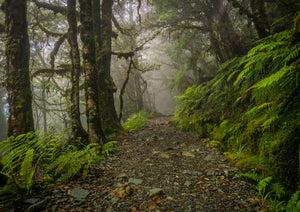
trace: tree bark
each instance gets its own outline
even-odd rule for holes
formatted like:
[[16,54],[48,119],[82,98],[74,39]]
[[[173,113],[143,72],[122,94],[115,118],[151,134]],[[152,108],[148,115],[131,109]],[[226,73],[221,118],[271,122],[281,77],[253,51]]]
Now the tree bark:
[[270,33],[270,27],[268,21],[264,4],[264,0],[250,0],[250,5],[252,12],[253,22],[258,35],[260,39],[261,39],[268,36]]
[[82,51],[83,62],[85,74],[85,84],[86,106],[86,112],[88,129],[89,139],[90,143],[96,143],[103,144],[104,135],[101,126],[100,118],[99,113],[98,88],[97,71],[96,67],[95,48],[95,42],[93,24],[92,5],[91,0],[79,0],[80,6],[80,12],[81,28],[80,32],[81,38],[83,44]]
[[80,137],[84,143],[88,139],[88,135],[82,126],[80,116],[80,112],[79,93],[80,89],[79,82],[81,70],[80,63],[80,57],[78,48],[77,37],[77,31],[76,8],[76,0],[67,0],[67,18],[69,26],[68,33],[68,41],[70,45],[70,56],[72,65],[71,66],[71,81],[72,85],[71,92],[71,117],[72,139],[72,144],[77,145],[76,140]]
[[29,61],[30,51],[28,34],[27,29],[27,20],[26,16],[27,8],[27,1],[21,0],[6,0],[4,6],[5,10],[6,42],[6,67],[7,79],[6,86],[8,94],[9,111],[8,124],[8,130],[7,132],[8,136],[17,136],[34,130],[34,125],[32,109],[32,96],[30,79],[29,74]]
[[6,132],[7,128],[6,117],[4,113],[4,102],[1,100],[3,100],[4,92],[4,88],[0,88],[0,142],[6,139]]
[[116,87],[111,76],[111,48],[112,26],[112,12],[113,0],[103,0],[102,5],[101,31],[99,30],[101,33],[98,45],[100,49],[100,54],[98,62],[98,67],[100,68],[99,73],[99,81],[102,83],[99,83],[99,94],[100,112],[102,124],[103,128],[106,133],[111,133],[123,129],[120,123],[115,109],[114,100],[114,94],[116,91]]

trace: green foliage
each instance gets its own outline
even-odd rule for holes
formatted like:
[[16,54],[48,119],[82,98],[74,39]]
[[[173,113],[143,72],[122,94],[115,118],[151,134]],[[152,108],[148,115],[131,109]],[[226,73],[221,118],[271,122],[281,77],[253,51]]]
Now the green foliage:
[[11,137],[0,144],[0,151],[3,152],[3,157],[1,161],[4,164],[1,173],[9,178],[8,184],[1,190],[0,194],[23,192],[24,191],[30,193],[35,186],[51,181],[57,183],[67,181],[80,172],[84,179],[87,175],[89,168],[100,161],[112,151],[115,149],[116,140],[109,142],[101,146],[97,144],[90,144],[80,151],[74,146],[70,145],[65,147],[62,139],[65,133],[44,136],[38,132],[29,132],[29,133],[21,135],[15,138]]
[[136,132],[142,130],[144,127],[145,123],[149,117],[149,114],[144,111],[140,111],[139,113],[131,115],[123,125],[123,127],[126,131],[131,132]]
[[[189,87],[185,93],[177,98],[178,103],[173,122],[180,129],[192,131],[200,136],[207,137],[217,140],[221,150],[226,152],[227,156],[239,165],[250,169],[255,168],[264,176],[270,176],[291,191],[295,190],[299,181],[299,137],[300,109],[300,72],[300,43],[294,40],[295,29],[274,34],[260,41],[245,55],[239,58],[235,58],[221,65],[217,75],[214,79],[197,87]],[[262,188],[267,187],[269,192],[268,179],[262,181],[258,190],[266,195],[269,193]]]
[[0,150],[4,155],[2,159],[3,166],[2,173],[6,175],[15,185],[20,191],[25,190],[31,192],[33,186],[35,182],[34,176],[38,165],[46,162],[51,160],[51,158],[54,158],[59,146],[61,135],[54,136],[50,135],[46,136],[41,136],[36,132],[29,132],[29,133],[20,135],[15,138],[11,137],[4,141],[0,145]]
[[258,195],[256,200],[262,208],[266,208],[271,211],[275,211],[282,210],[282,208],[283,202],[279,200],[285,195],[285,191],[283,186],[278,183],[272,182],[272,177],[268,176],[268,177],[263,178],[260,176],[254,171],[251,173],[239,174],[242,176],[250,179],[254,181],[255,183],[254,189],[256,190]]
[[300,191],[298,191],[294,193],[291,197],[286,206],[285,210],[288,212],[293,212],[300,211]]
[[102,146],[95,144],[90,144],[82,150],[78,150],[73,146],[69,146],[66,151],[62,154],[55,160],[46,168],[48,173],[52,173],[56,177],[61,177],[61,181],[66,181],[70,179],[76,175],[82,170],[82,178],[85,179],[87,175],[89,168],[94,165],[103,160],[104,156],[109,154],[110,152],[114,150],[115,141],[111,141]]

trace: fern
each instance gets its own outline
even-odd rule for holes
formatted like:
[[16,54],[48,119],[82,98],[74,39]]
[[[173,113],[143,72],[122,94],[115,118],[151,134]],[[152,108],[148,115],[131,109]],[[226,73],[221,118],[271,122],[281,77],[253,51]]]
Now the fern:
[[149,116],[150,115],[143,111],[140,112],[136,114],[131,115],[123,125],[123,127],[126,131],[131,132],[136,132],[143,129],[146,122]]
[[270,183],[272,179],[272,177],[267,177],[265,178],[264,178],[258,182],[257,186],[256,186],[259,193],[259,194],[264,195],[266,191],[267,187]]
[[34,177],[37,165],[41,160],[48,161],[55,155],[60,142],[60,137],[51,135],[47,136],[39,135],[39,131],[35,132],[29,132],[29,133],[20,135],[15,138],[11,137],[4,141],[0,145],[0,151],[3,152],[4,157],[2,158],[3,168],[2,172],[10,178],[13,183],[17,186],[19,190],[25,190],[30,193],[33,187],[36,183]]
[[292,67],[287,67],[285,66],[277,72],[266,78],[265,78],[250,88],[260,89],[264,89],[268,88],[273,85],[280,80],[290,71],[291,71]]
[[295,212],[300,211],[300,191],[296,191],[298,192],[294,193],[288,202],[286,206],[286,211],[289,212]]
[[29,191],[31,188],[33,184],[33,178],[35,171],[35,166],[33,165],[34,155],[34,151],[33,149],[29,149],[26,153],[23,162],[22,161],[20,172],[25,185],[25,189]]
[[56,177],[60,177],[63,181],[67,181],[76,175],[81,173],[82,178],[85,179],[88,173],[89,168],[102,160],[103,160],[105,155],[109,156],[109,153],[115,150],[116,141],[110,141],[102,146],[95,144],[89,144],[84,150],[79,150],[71,148],[67,148],[67,151],[50,164],[47,168],[47,173],[52,174]]
[[261,176],[258,175],[255,171],[254,169],[252,172],[253,173],[242,173],[239,175],[250,179],[256,182],[258,182],[262,180]]

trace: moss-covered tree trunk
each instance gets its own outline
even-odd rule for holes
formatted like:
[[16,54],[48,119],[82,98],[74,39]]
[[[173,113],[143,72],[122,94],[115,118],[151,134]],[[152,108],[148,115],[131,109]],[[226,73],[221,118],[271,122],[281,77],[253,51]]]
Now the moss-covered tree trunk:
[[88,136],[85,130],[83,129],[80,117],[79,90],[80,92],[79,84],[79,80],[81,71],[80,62],[80,57],[78,48],[77,37],[77,31],[76,8],[76,0],[67,0],[67,18],[69,26],[68,33],[68,41],[70,45],[70,54],[72,67],[71,68],[71,81],[72,85],[71,94],[71,116],[72,138],[73,143],[80,137],[84,141],[88,140]]
[[100,68],[99,73],[99,81],[102,83],[99,83],[99,94],[100,112],[102,124],[105,132],[109,133],[123,129],[120,123],[115,109],[114,100],[114,94],[116,90],[116,87],[111,76],[111,48],[112,26],[112,12],[113,0],[103,0],[102,4],[101,32],[100,39],[98,45],[100,49],[100,54],[98,58],[98,67]]
[[260,39],[261,39],[268,36],[270,33],[270,27],[268,21],[264,4],[265,1],[263,0],[250,0],[250,5],[252,13],[252,18],[255,28]]
[[91,0],[79,0],[80,6],[80,13],[81,27],[80,34],[83,45],[82,50],[83,63],[84,67],[85,75],[85,84],[86,106],[86,112],[88,129],[89,139],[90,143],[103,143],[104,135],[102,131],[99,113],[98,88],[98,82],[97,78],[98,76],[96,67],[95,48],[95,42],[93,24],[92,5]]
[[6,139],[6,133],[7,127],[6,118],[4,112],[4,101],[3,103],[4,89],[2,88],[0,88],[0,142]]
[[6,86],[8,94],[9,112],[8,122],[7,126],[8,126],[7,132],[8,136],[17,136],[34,130],[34,125],[32,109],[32,96],[29,72],[29,61],[30,51],[28,34],[27,29],[27,19],[26,15],[27,9],[27,1],[21,0],[6,0],[4,4],[5,16],[6,42],[6,67],[7,79]]

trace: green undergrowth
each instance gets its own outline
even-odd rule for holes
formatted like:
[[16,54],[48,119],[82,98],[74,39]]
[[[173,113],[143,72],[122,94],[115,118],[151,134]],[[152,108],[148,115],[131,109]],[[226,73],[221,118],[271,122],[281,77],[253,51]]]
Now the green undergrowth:
[[284,200],[286,193],[284,186],[277,182],[273,180],[272,176],[263,177],[257,174],[255,170],[253,170],[252,173],[239,174],[242,176],[251,180],[254,184],[253,188],[257,193],[256,197],[252,201],[252,202],[259,205],[262,210],[269,211],[282,211],[293,212],[300,211],[300,192],[296,191],[288,200]]
[[0,145],[0,152],[2,152],[2,157],[1,162],[2,166],[0,172],[2,176],[6,176],[7,182],[2,182],[0,189],[0,198],[5,198],[9,195],[25,194],[29,194],[35,191],[39,191],[46,190],[58,184],[65,183],[72,179],[74,177],[81,177],[85,179],[90,168],[94,167],[113,151],[115,148],[116,141],[111,141],[101,146],[97,144],[90,144],[81,149],[77,149],[77,147],[72,145],[66,145],[64,138],[64,132],[54,135],[44,135],[37,132],[29,132],[29,133],[21,135],[15,138],[11,137],[4,141]]
[[143,129],[147,120],[151,117],[151,114],[148,113],[144,111],[142,111],[138,112],[140,113],[132,114],[123,125],[123,128],[128,132],[135,132],[139,131]]
[[299,165],[300,109],[300,37],[297,31],[293,29],[275,34],[259,41],[256,46],[249,51],[247,55],[225,62],[220,68],[216,77],[212,80],[197,87],[189,87],[184,94],[177,97],[178,103],[173,122],[179,129],[191,131],[202,137],[209,137],[218,148],[226,153],[228,157],[237,164],[245,168],[251,169],[255,168],[262,177],[271,176],[274,181],[280,182],[287,190],[287,196],[299,188]]

